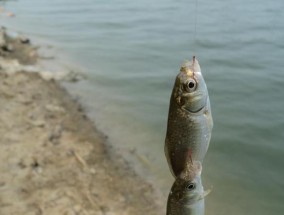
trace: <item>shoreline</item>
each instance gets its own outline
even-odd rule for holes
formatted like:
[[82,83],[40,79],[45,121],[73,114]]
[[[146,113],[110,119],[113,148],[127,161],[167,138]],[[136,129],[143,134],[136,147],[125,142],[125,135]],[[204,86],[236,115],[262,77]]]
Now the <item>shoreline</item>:
[[163,208],[160,199],[153,186],[137,175],[125,159],[111,150],[107,144],[107,139],[103,133],[97,130],[94,124],[87,116],[82,106],[76,101],[69,94],[57,80],[77,81],[77,76],[67,74],[55,75],[35,68],[38,57],[37,50],[24,38],[12,38],[5,33],[6,48],[0,43],[1,48],[0,57],[0,96],[2,107],[0,113],[1,126],[0,133],[3,137],[0,141],[1,165],[2,178],[0,182],[0,214],[8,214],[89,214],[162,214]]

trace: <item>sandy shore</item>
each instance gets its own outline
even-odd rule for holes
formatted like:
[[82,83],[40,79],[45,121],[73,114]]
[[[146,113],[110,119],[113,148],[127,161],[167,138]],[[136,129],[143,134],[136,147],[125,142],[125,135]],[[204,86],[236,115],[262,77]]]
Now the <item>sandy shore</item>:
[[152,186],[136,175],[132,169],[122,157],[108,150],[105,136],[97,130],[93,123],[88,118],[81,105],[76,102],[57,81],[50,77],[46,78],[41,73],[26,71],[27,65],[35,65],[38,59],[37,51],[26,38],[10,38],[2,29],[0,37],[0,142],[0,215],[89,215],[112,214],[127,215],[131,214],[140,215],[163,214],[163,208],[156,193]]

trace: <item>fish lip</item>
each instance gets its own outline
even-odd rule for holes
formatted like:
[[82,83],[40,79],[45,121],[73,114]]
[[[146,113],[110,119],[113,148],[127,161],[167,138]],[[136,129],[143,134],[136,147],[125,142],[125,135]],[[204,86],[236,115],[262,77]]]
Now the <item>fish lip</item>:
[[206,103],[204,106],[199,109],[195,111],[192,111],[183,106],[181,108],[185,111],[192,114],[197,114],[203,110],[204,108],[205,110],[206,105]]
[[181,198],[178,202],[181,204],[185,204],[186,202],[186,205],[192,205],[199,201],[200,201],[205,198],[204,193],[203,191],[203,193],[195,195],[196,196],[191,197],[189,201],[185,199],[187,198],[185,197],[186,198]]
[[[191,114],[197,114],[202,111],[202,110],[206,108],[208,100],[208,94],[207,94],[204,105],[200,108],[195,111],[190,110],[190,109],[185,107],[185,105],[182,105],[181,108],[182,109],[186,112],[190,113]],[[199,93],[194,96],[202,96],[203,94],[204,93]],[[187,93],[182,96],[186,96],[192,93]]]
[[180,106],[182,107],[180,108],[186,112],[190,113],[191,114],[199,114],[197,113],[202,112],[202,110],[206,109],[207,104],[208,100],[207,98],[205,101],[205,104],[199,109],[195,111],[193,111],[189,109],[184,106]]

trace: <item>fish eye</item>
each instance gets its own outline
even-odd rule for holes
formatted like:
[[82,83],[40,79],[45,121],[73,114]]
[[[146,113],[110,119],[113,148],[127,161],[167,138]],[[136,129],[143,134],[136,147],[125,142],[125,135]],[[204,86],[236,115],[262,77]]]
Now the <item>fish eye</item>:
[[195,80],[194,79],[190,79],[186,82],[185,87],[186,91],[191,92],[193,92],[196,88],[197,84]]
[[194,82],[190,81],[188,84],[189,89],[190,88],[194,88],[195,85]]
[[190,191],[194,189],[195,189],[196,186],[195,183],[189,183],[186,187],[186,189]]

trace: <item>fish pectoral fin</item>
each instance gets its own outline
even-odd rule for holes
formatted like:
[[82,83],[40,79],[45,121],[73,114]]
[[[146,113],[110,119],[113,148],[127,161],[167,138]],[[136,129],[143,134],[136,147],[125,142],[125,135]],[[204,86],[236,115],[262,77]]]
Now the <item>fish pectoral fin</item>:
[[212,189],[207,189],[209,190],[205,190],[199,197],[198,200],[204,199],[207,195],[209,195],[210,192],[211,194]]
[[204,198],[211,193],[212,189],[209,189],[203,192],[203,198]]

